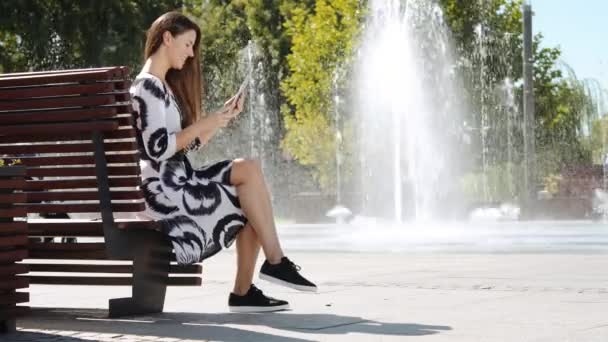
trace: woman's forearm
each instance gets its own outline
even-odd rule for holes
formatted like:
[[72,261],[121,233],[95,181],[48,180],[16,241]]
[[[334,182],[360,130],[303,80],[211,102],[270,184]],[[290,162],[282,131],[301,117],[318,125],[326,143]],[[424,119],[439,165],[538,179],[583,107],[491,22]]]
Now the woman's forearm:
[[176,146],[178,151],[180,151],[189,145],[193,141],[198,137],[200,137],[202,129],[199,121],[195,123],[182,130],[176,134]]
[[215,133],[217,129],[214,125],[214,120],[210,120],[210,115],[214,115],[216,113],[209,114],[205,117],[192,124],[176,134],[176,143],[178,151],[183,149],[189,145],[193,141],[198,137],[202,142],[207,142]]

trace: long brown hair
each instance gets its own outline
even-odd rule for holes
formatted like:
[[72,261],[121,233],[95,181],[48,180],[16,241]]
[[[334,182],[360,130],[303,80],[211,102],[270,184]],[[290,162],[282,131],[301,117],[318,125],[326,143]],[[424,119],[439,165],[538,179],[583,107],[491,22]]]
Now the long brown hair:
[[169,69],[165,77],[167,82],[179,102],[180,108],[185,115],[183,119],[183,124],[187,126],[195,122],[201,117],[202,103],[202,89],[201,66],[199,54],[199,47],[201,34],[200,29],[197,24],[181,13],[173,11],[164,14],[155,20],[146,33],[146,41],[144,53],[144,61],[157,51],[163,41],[163,33],[169,31],[174,37],[189,30],[194,30],[196,33],[196,39],[194,43],[193,50],[194,56],[187,58],[181,70]]

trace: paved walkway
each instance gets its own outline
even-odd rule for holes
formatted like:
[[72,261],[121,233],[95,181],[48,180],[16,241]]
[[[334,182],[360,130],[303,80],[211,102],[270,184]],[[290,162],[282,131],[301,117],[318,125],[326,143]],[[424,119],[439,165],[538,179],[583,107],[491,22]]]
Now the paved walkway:
[[293,342],[316,341],[516,341],[554,342],[559,341],[608,341],[608,253],[471,254],[463,253],[362,253],[306,252],[290,253],[291,258],[303,267],[303,272],[319,283],[321,291],[317,294],[298,293],[259,281],[258,285],[268,294],[291,301],[292,311],[270,314],[229,314],[226,305],[235,266],[233,251],[226,251],[205,264],[203,288],[171,288],[168,293],[165,314],[107,320],[107,298],[126,296],[130,293],[127,287],[70,287],[33,285],[30,289],[33,315],[18,322],[20,332],[0,337],[4,341],[286,341]]

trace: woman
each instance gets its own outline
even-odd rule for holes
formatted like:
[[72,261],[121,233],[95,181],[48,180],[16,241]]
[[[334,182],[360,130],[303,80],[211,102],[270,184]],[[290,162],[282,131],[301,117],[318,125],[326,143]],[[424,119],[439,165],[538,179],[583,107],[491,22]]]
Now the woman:
[[199,149],[243,110],[244,96],[231,98],[220,111],[201,116],[201,71],[199,57],[200,28],[179,12],[169,12],[158,18],[148,30],[145,48],[145,65],[134,81],[130,90],[137,115],[138,141],[142,162],[142,185],[147,207],[142,216],[162,222],[164,232],[171,238],[178,263],[185,264],[200,262],[232,244],[236,239],[237,259],[237,272],[233,290],[229,297],[229,310],[235,312],[276,311],[288,308],[288,302],[267,297],[252,282],[255,264],[261,246],[266,257],[260,271],[260,278],[303,291],[317,291],[316,286],[299,274],[300,268],[284,256],[276,231],[269,193],[259,164],[252,160],[227,160],[197,169],[192,167],[185,152]]

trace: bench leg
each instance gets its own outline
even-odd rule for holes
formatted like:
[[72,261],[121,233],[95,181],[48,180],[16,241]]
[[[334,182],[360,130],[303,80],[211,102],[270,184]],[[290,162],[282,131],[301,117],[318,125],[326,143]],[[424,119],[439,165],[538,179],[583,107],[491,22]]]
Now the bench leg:
[[0,321],[0,333],[11,333],[16,331],[16,320],[14,319],[10,319],[8,320]]
[[170,264],[170,246],[168,242],[158,234],[153,235],[142,236],[133,245],[136,249],[133,256],[133,274],[132,297],[110,299],[109,304],[109,317],[112,318],[124,316],[145,314],[158,313],[163,311],[168,276]]

